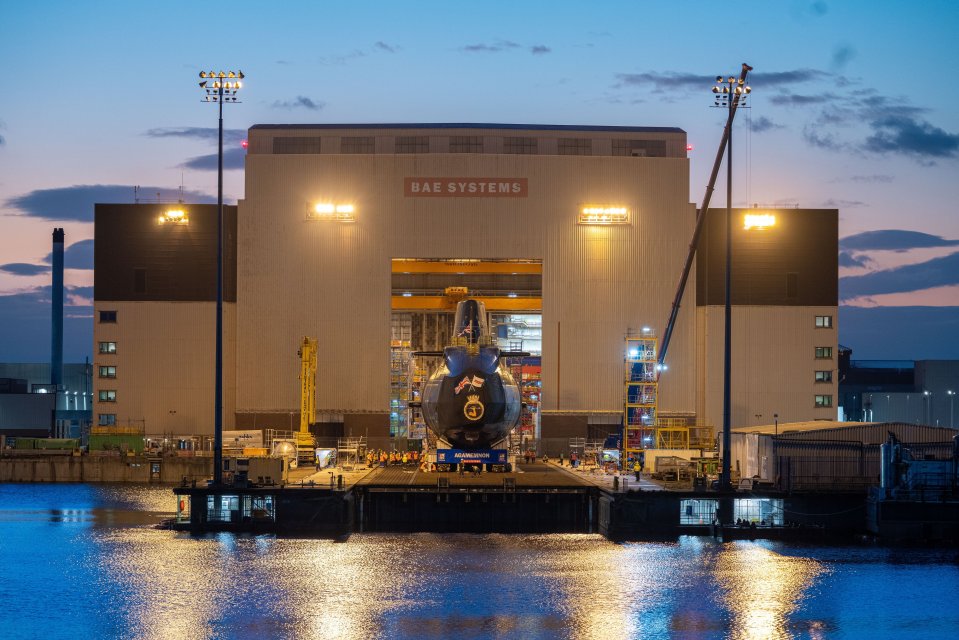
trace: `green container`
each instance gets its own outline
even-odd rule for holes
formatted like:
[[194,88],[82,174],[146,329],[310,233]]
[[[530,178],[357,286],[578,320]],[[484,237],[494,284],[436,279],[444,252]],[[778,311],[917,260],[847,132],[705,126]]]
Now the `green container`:
[[15,449],[19,450],[28,449],[35,449],[35,444],[36,438],[21,437],[17,437],[15,441]]
[[127,434],[91,434],[89,437],[89,451],[133,451],[141,454],[144,449],[144,437],[141,435]]
[[71,439],[37,438],[34,442],[34,448],[44,450],[72,450],[79,447],[79,439]]

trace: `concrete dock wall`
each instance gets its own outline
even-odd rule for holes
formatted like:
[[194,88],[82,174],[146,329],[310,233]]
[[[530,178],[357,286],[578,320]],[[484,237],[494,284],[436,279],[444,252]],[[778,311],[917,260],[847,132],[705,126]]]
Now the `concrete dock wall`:
[[370,531],[508,533],[582,533],[594,531],[595,498],[591,491],[571,492],[555,492],[545,489],[541,491],[533,491],[509,493],[491,491],[481,492],[464,492],[437,490],[423,491],[357,491],[357,530]]
[[[25,458],[0,458],[0,482],[87,482],[180,483],[185,476],[189,480],[201,480],[212,475],[212,459],[202,458],[163,458],[151,459],[139,457],[120,458],[91,456],[45,456]],[[154,469],[155,464],[159,465],[159,469]]]

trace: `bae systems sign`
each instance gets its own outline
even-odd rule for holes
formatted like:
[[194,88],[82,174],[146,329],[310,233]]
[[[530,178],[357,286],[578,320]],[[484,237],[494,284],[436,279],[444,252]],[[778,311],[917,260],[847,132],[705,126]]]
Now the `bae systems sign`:
[[405,197],[515,197],[524,198],[528,196],[528,178],[449,178],[405,178],[404,193]]

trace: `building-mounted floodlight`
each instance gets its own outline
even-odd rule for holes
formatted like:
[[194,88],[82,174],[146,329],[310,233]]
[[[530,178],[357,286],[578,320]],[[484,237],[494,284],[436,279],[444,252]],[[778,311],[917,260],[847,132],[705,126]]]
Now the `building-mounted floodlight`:
[[628,207],[608,205],[583,205],[580,210],[577,222],[582,225],[629,225],[629,211]]
[[310,220],[324,220],[342,222],[354,222],[356,207],[352,204],[323,202],[325,203],[316,203],[308,212],[307,218]]
[[762,230],[775,226],[776,220],[774,214],[745,214],[744,219],[744,229],[747,230],[753,229]]
[[162,225],[189,225],[189,218],[186,210],[179,208],[176,209],[171,209],[164,212],[159,216],[158,222]]

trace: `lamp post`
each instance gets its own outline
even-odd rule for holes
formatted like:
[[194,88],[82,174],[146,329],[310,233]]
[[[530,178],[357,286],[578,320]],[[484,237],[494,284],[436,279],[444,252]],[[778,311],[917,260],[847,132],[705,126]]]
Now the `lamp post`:
[[932,392],[925,390],[923,392],[925,399],[926,410],[925,413],[925,420],[927,425],[932,425],[931,410],[931,400]]
[[730,398],[731,372],[731,271],[732,227],[731,197],[732,187],[732,122],[736,108],[743,104],[751,89],[745,82],[746,75],[752,68],[744,63],[740,78],[717,76],[716,83],[712,88],[715,98],[715,107],[723,107],[728,109],[727,129],[727,195],[726,218],[725,275],[724,332],[723,405],[723,423],[722,470],[720,478],[720,490],[731,491],[731,402]]
[[951,390],[947,390],[946,393],[949,397],[950,401],[950,428],[954,428],[954,403],[955,391]]
[[223,385],[222,356],[223,347],[222,341],[223,271],[223,102],[237,103],[236,94],[241,87],[244,74],[240,71],[235,72],[231,70],[227,72],[202,71],[198,74],[202,81],[198,84],[205,93],[203,101],[217,103],[219,112],[218,129],[218,202],[217,247],[217,288],[216,315],[215,378],[215,389],[213,485],[222,485],[222,389]]
[[775,436],[778,437],[778,413],[774,413],[775,431]]

